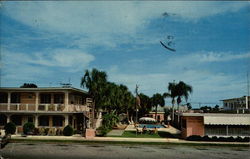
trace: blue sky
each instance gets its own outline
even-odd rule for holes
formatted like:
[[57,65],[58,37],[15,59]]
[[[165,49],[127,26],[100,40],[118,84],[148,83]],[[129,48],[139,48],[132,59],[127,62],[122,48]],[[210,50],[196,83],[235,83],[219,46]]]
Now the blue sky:
[[[193,86],[194,91],[189,100],[195,107],[200,102],[212,106],[221,102],[218,100],[234,97],[239,97],[247,94],[246,74],[250,71],[250,2],[221,2],[209,1],[199,2],[195,1],[183,2],[159,2],[131,2],[118,2],[114,1],[106,2],[99,1],[91,2],[83,1],[79,2],[75,1],[53,2],[48,1],[40,2],[1,2],[0,32],[1,44],[1,87],[18,87],[24,83],[36,83],[39,87],[54,86],[60,86],[58,83],[71,81],[74,87],[80,88],[80,80],[86,69],[98,68],[107,72],[109,80],[121,84],[126,84],[133,93],[136,84],[139,84],[139,91],[150,96],[155,93],[161,93],[166,92],[168,83],[174,80],[177,82],[181,80]],[[162,47],[159,41],[168,42],[167,35],[173,35],[176,52],[168,51]],[[162,16],[166,11],[169,16]],[[166,99],[168,105],[171,99]]]

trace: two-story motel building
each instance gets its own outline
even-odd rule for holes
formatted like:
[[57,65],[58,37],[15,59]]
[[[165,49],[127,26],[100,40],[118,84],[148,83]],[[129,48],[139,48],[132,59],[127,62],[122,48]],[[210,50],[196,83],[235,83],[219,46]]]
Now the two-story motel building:
[[66,125],[70,125],[76,130],[83,132],[87,126],[89,119],[90,113],[90,103],[88,103],[88,93],[82,90],[75,88],[69,87],[63,88],[65,87],[29,88],[8,88],[0,88],[0,129],[4,129],[3,128],[5,124],[11,121],[16,124],[17,128],[17,133],[21,133],[23,125],[28,122],[33,122],[36,128],[52,128],[56,129],[65,127]]

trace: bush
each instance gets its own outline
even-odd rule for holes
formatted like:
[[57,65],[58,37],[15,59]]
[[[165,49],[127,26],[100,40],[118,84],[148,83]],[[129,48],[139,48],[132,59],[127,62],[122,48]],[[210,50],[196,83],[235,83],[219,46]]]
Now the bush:
[[38,128],[34,128],[34,135],[40,135],[39,130]]
[[103,126],[102,126],[98,128],[97,131],[97,136],[106,136],[107,134],[111,129]]
[[119,117],[113,112],[109,113],[111,114],[106,114],[103,116],[102,125],[102,126],[106,128],[111,129],[119,122]]
[[229,137],[225,140],[228,142],[234,142],[238,140],[234,139],[234,137]]
[[8,134],[15,134],[16,130],[16,125],[12,122],[10,122],[6,124],[4,128],[5,129],[5,133]]
[[35,127],[33,123],[31,122],[27,122],[29,123],[25,123],[23,126],[23,133],[27,135],[29,134],[33,134],[34,132]]
[[249,137],[245,137],[243,140],[243,142],[250,142],[250,138]]
[[47,135],[48,135],[49,131],[49,128],[45,128],[44,130],[44,134]]
[[211,141],[211,137],[210,139],[207,135],[202,137],[202,141]]
[[235,140],[238,142],[243,142],[243,140],[239,135]]
[[192,141],[201,141],[202,139],[202,137],[198,135],[192,135],[188,137],[187,136],[187,140]]
[[66,136],[72,136],[73,134],[73,128],[69,125],[67,125],[63,130],[63,135]]
[[217,141],[218,140],[217,136],[213,136],[211,140],[212,141]]

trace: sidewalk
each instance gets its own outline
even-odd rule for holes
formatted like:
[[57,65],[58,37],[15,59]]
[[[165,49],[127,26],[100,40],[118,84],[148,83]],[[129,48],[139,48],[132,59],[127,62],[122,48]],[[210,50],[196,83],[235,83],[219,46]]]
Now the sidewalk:
[[103,142],[131,142],[150,143],[163,143],[188,144],[202,144],[221,145],[249,145],[250,147],[250,143],[248,142],[214,142],[194,141],[188,141],[180,139],[170,138],[132,138],[112,137],[95,137],[91,139],[86,139],[85,137],[73,136],[31,136],[23,137],[20,135],[13,135],[12,134],[11,139],[18,140],[24,140],[31,141],[29,140],[43,141],[47,140],[48,141],[73,141],[71,142],[78,141],[83,141],[81,142],[87,141],[96,142],[94,141]]

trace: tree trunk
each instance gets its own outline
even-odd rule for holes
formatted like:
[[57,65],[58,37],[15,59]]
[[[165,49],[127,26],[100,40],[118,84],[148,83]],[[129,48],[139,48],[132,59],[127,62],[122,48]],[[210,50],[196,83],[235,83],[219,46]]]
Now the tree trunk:
[[174,103],[172,103],[172,120],[171,118],[173,124],[174,122]]
[[95,122],[94,124],[95,120],[95,101],[93,101],[92,106],[92,122],[91,126],[94,130],[95,126]]
[[180,109],[179,104],[181,103],[178,103],[178,119],[177,120],[178,122],[177,123],[179,127],[180,115]]
[[155,112],[155,119],[157,122],[157,105],[154,107],[156,107]]
[[127,113],[127,119],[129,123],[129,112],[127,108],[126,115]]

